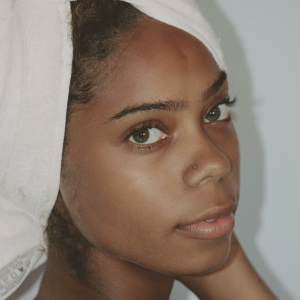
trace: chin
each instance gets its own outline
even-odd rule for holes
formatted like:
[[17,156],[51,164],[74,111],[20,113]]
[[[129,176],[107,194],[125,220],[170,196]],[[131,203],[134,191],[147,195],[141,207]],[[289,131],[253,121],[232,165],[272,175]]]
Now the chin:
[[189,251],[188,255],[186,255],[180,259],[179,263],[173,264],[173,269],[170,273],[177,276],[193,276],[202,275],[216,270],[222,266],[225,262],[230,252],[230,248],[231,234],[230,234],[216,240],[207,240],[194,250]]

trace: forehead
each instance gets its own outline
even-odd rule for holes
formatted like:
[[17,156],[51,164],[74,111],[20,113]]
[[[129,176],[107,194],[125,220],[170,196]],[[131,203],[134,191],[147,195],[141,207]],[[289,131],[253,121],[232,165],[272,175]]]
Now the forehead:
[[103,112],[109,113],[113,113],[127,105],[133,105],[139,102],[154,100],[167,100],[170,98],[186,98],[201,97],[201,92],[205,90],[219,76],[220,70],[212,56],[205,46],[197,39],[191,35],[181,30],[153,19],[146,21],[136,30],[130,34],[115,63],[114,71],[110,73],[105,83],[106,90],[100,101]]

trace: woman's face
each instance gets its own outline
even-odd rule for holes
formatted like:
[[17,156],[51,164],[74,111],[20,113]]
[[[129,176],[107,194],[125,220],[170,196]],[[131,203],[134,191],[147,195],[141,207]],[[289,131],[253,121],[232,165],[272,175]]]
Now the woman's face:
[[[183,275],[203,273],[216,268],[224,262],[229,251],[231,234],[234,221],[231,213],[235,213],[239,195],[239,149],[236,133],[228,111],[228,87],[226,75],[222,73],[209,52],[200,41],[185,32],[157,21],[147,21],[142,31],[123,48],[105,82],[105,89],[98,95],[96,104],[92,107],[74,112],[69,123],[68,148],[65,160],[65,175],[61,180],[60,190],[65,203],[75,223],[84,236],[98,249],[108,254],[160,272]],[[217,219],[213,222],[205,222],[212,219]]]

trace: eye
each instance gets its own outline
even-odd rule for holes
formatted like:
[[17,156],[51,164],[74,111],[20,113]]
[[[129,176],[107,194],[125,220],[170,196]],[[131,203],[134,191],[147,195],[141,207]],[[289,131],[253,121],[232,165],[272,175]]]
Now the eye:
[[133,132],[128,140],[134,143],[143,144],[152,144],[157,142],[167,137],[167,134],[166,134],[157,128],[146,127],[142,127],[142,128],[134,130],[134,132]]
[[223,120],[229,118],[230,116],[228,105],[229,104],[222,103],[212,108],[205,117],[205,121],[206,123],[211,122]]

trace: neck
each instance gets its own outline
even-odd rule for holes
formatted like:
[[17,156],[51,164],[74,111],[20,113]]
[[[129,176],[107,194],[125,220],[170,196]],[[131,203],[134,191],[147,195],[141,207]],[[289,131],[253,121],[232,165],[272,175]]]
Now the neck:
[[47,266],[37,299],[35,300],[46,300],[51,299],[62,300],[86,300],[90,299],[97,300],[165,300],[169,299],[174,280],[174,277],[156,272],[123,260],[114,256],[97,251],[90,255],[88,263],[90,266],[87,278],[84,279],[84,283],[71,275],[64,259],[59,258],[49,250]]

